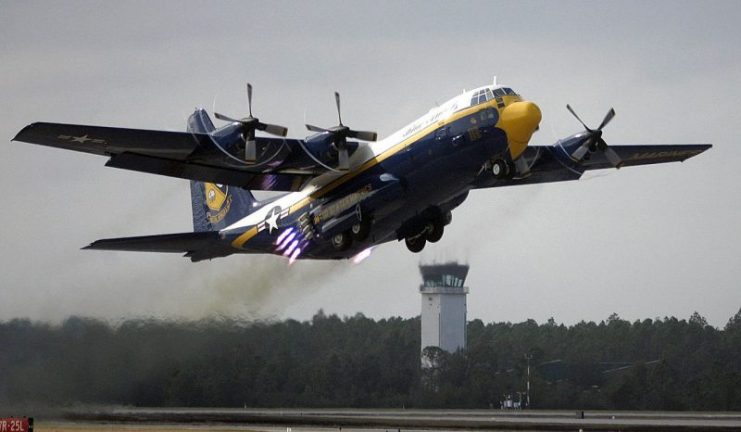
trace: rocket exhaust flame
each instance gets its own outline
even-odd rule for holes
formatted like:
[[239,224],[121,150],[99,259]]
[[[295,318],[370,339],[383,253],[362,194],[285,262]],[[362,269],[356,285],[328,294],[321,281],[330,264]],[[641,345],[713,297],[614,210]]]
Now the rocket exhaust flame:
[[291,233],[290,235],[286,237],[284,241],[280,244],[276,250],[280,251],[284,249],[295,239],[296,235],[296,233]]
[[370,257],[371,253],[372,253],[373,247],[369,247],[355,255],[352,259],[353,264],[358,264],[369,257]]
[[294,250],[298,245],[299,241],[298,240],[294,240],[291,244],[289,248],[285,251],[283,255],[286,256],[290,256]]
[[280,245],[283,241],[289,234],[293,232],[293,228],[289,227],[282,233],[281,233],[276,241],[275,245]]
[[289,259],[289,265],[292,265],[297,259],[301,252],[301,250],[300,248],[296,248],[293,253]]

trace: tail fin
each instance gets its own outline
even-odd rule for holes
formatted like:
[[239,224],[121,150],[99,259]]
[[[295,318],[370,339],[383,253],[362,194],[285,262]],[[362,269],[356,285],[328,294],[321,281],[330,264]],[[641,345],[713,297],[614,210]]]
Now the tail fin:
[[[194,232],[199,232],[220,230],[232,224],[252,212],[257,207],[259,203],[250,191],[232,186],[192,181],[190,182]],[[189,131],[199,133],[209,133],[215,129],[207,113],[202,109],[198,109],[189,117],[187,127]]]

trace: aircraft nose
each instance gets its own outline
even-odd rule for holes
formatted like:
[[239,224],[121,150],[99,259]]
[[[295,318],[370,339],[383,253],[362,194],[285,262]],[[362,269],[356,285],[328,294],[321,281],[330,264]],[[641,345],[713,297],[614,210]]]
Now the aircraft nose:
[[506,106],[500,114],[500,120],[498,126],[506,132],[509,144],[510,153],[513,160],[517,159],[525,150],[532,135],[537,129],[542,117],[540,109],[535,103],[528,101],[519,101]]

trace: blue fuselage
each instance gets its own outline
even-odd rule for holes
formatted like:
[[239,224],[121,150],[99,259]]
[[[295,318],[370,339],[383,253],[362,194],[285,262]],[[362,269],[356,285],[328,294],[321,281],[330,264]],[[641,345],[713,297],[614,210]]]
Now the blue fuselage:
[[[270,251],[272,246],[276,254],[284,254],[287,247],[279,248],[278,240],[285,242],[285,237],[280,234],[289,230],[295,235],[290,239],[302,248],[300,258],[329,259],[348,258],[369,247],[393,240],[399,240],[424,229],[425,220],[440,215],[449,215],[450,211],[462,203],[487,161],[495,157],[506,157],[508,146],[506,133],[496,127],[499,111],[488,108],[457,119],[433,130],[400,148],[391,148],[387,152],[338,178],[316,192],[299,208],[292,208],[289,214],[279,220],[278,230],[263,230],[249,240],[249,251],[255,250]],[[370,233],[365,241],[355,242],[345,250],[337,250],[330,242],[332,236],[345,231],[364,217],[372,219]],[[232,242],[244,234],[245,228],[223,232],[224,240]],[[265,202],[265,206],[271,206],[271,202]]]

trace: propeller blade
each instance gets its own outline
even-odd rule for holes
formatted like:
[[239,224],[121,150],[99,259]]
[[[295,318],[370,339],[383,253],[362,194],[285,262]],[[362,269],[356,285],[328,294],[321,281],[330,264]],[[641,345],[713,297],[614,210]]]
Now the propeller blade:
[[214,113],[215,117],[220,120],[232,122],[240,122],[242,121],[226,116],[219,113]]
[[597,130],[602,130],[612,119],[615,115],[615,112],[613,108],[611,108],[606,115]]
[[610,147],[606,147],[604,150],[605,155],[607,159],[611,162],[614,167],[619,169],[623,164],[623,162],[619,155],[612,149]]
[[571,154],[571,158],[577,162],[581,161],[589,149],[589,140],[587,140],[578,148]]
[[277,125],[260,123],[260,126],[263,126],[259,129],[273,135],[285,137],[287,134],[288,129],[285,127]]
[[568,111],[580,122],[587,131],[591,131],[592,130],[588,127],[586,125],[575,112],[570,106],[568,103],[566,106]]
[[256,141],[254,140],[246,140],[245,143],[245,161],[254,163],[255,162],[257,158],[256,153],[257,153],[256,146]]
[[341,114],[340,103],[340,94],[336,91],[334,92],[335,96],[337,111],[338,113],[339,125],[342,126]]
[[251,108],[252,100],[252,85],[249,83],[247,83],[247,89],[248,103],[249,117],[253,117],[252,114]]
[[314,132],[331,132],[327,129],[316,126],[310,125],[311,124],[306,124],[307,131],[308,130]]
[[358,139],[364,141],[377,141],[377,133],[369,131],[358,131],[350,130],[348,134],[349,137]]
[[349,162],[349,153],[347,147],[343,146],[338,149],[338,169],[342,171],[346,171],[350,169]]

